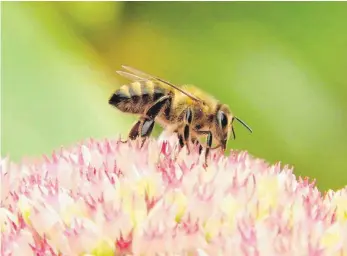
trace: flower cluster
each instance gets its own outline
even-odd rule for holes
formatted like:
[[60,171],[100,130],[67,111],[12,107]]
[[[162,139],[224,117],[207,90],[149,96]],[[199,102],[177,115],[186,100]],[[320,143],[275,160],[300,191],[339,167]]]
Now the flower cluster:
[[164,140],[148,140],[141,149],[138,142],[121,143],[117,140],[91,140],[67,149],[61,149],[50,157],[43,157],[39,160],[16,164],[4,158],[1,163],[1,206],[0,210],[1,240],[1,255],[7,256],[28,255],[225,255],[257,255],[320,256],[347,255],[347,188],[335,192],[330,190],[323,196],[314,184],[307,179],[297,178],[289,167],[282,167],[278,164],[271,165],[260,159],[253,158],[246,152],[232,151],[228,158],[218,151],[212,153],[208,167],[204,167],[204,157],[198,153],[198,147],[188,154],[185,148],[179,150],[175,138],[169,137]]

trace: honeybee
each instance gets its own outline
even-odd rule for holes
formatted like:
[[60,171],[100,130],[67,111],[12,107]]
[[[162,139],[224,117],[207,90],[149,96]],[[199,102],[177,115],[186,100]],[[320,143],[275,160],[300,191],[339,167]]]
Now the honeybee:
[[[252,129],[247,124],[237,117],[232,114],[228,106],[220,102],[208,94],[193,86],[178,86],[162,79],[145,73],[134,68],[126,66],[122,66],[125,71],[118,71],[116,73],[134,82],[122,86],[117,90],[113,94],[109,99],[109,103],[121,111],[127,113],[135,114],[140,116],[139,120],[134,124],[128,135],[128,139],[133,140],[140,138],[142,139],[142,146],[146,139],[151,135],[155,122],[177,134],[180,147],[186,146],[190,153],[189,143],[200,143],[200,153],[203,147],[205,148],[205,165],[207,165],[207,160],[211,149],[221,148],[225,152],[227,142],[231,134],[236,138],[233,124],[235,120],[239,122],[252,133]],[[206,136],[206,142],[204,146],[199,140],[202,136]],[[216,145],[212,148],[213,143]]]

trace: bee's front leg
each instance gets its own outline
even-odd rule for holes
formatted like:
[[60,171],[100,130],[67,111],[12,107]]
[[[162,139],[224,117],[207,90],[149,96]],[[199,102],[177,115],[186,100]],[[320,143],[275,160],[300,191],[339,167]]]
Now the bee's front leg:
[[211,149],[213,137],[211,132],[209,130],[207,137],[207,145],[205,155],[205,165],[207,168],[207,159],[210,152],[210,147]]
[[191,140],[193,144],[196,144],[194,145],[199,146],[199,155],[202,153],[203,147],[202,145],[197,138],[192,138]]
[[206,167],[208,166],[207,164],[207,160],[210,152],[211,146],[212,148],[213,136],[211,131],[197,131],[195,132],[202,135],[207,134],[207,143],[205,153],[205,161],[204,166]]

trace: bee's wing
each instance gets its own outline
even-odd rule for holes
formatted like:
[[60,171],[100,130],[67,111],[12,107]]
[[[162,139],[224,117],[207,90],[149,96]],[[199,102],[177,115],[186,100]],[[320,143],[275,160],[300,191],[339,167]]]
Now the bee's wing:
[[127,72],[121,71],[116,71],[118,74],[130,80],[135,81],[139,81],[148,80],[146,79],[133,74]]
[[160,78],[150,75],[131,67],[122,65],[124,66],[121,66],[126,70],[130,72],[132,72],[131,73],[120,71],[118,71],[118,73],[127,78],[131,80],[137,81],[142,80],[156,80],[165,84],[177,90],[186,95],[192,99],[196,101],[204,102],[202,100],[194,96],[188,92],[187,92],[175,85],[170,82],[164,80]]

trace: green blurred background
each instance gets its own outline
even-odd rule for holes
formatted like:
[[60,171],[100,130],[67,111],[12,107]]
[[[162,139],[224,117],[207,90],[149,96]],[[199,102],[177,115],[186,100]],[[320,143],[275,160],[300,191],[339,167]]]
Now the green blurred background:
[[[245,120],[255,131],[251,136],[241,125],[236,126],[237,140],[229,142],[229,148],[246,149],[255,156],[264,158],[271,162],[280,161],[285,164],[295,165],[295,174],[315,178],[321,189],[338,189],[347,184],[347,170],[345,158],[347,154],[347,2],[339,2],[170,2],[2,2],[2,156],[8,155],[17,161],[26,156],[37,156],[47,154],[63,145],[68,146],[87,137],[104,138],[126,135],[135,117],[122,114],[108,105],[108,98],[115,89],[127,81],[115,74],[122,64],[130,65],[178,84],[188,83],[197,85],[229,105],[236,115]],[[159,134],[160,128],[156,127],[155,135]]]

